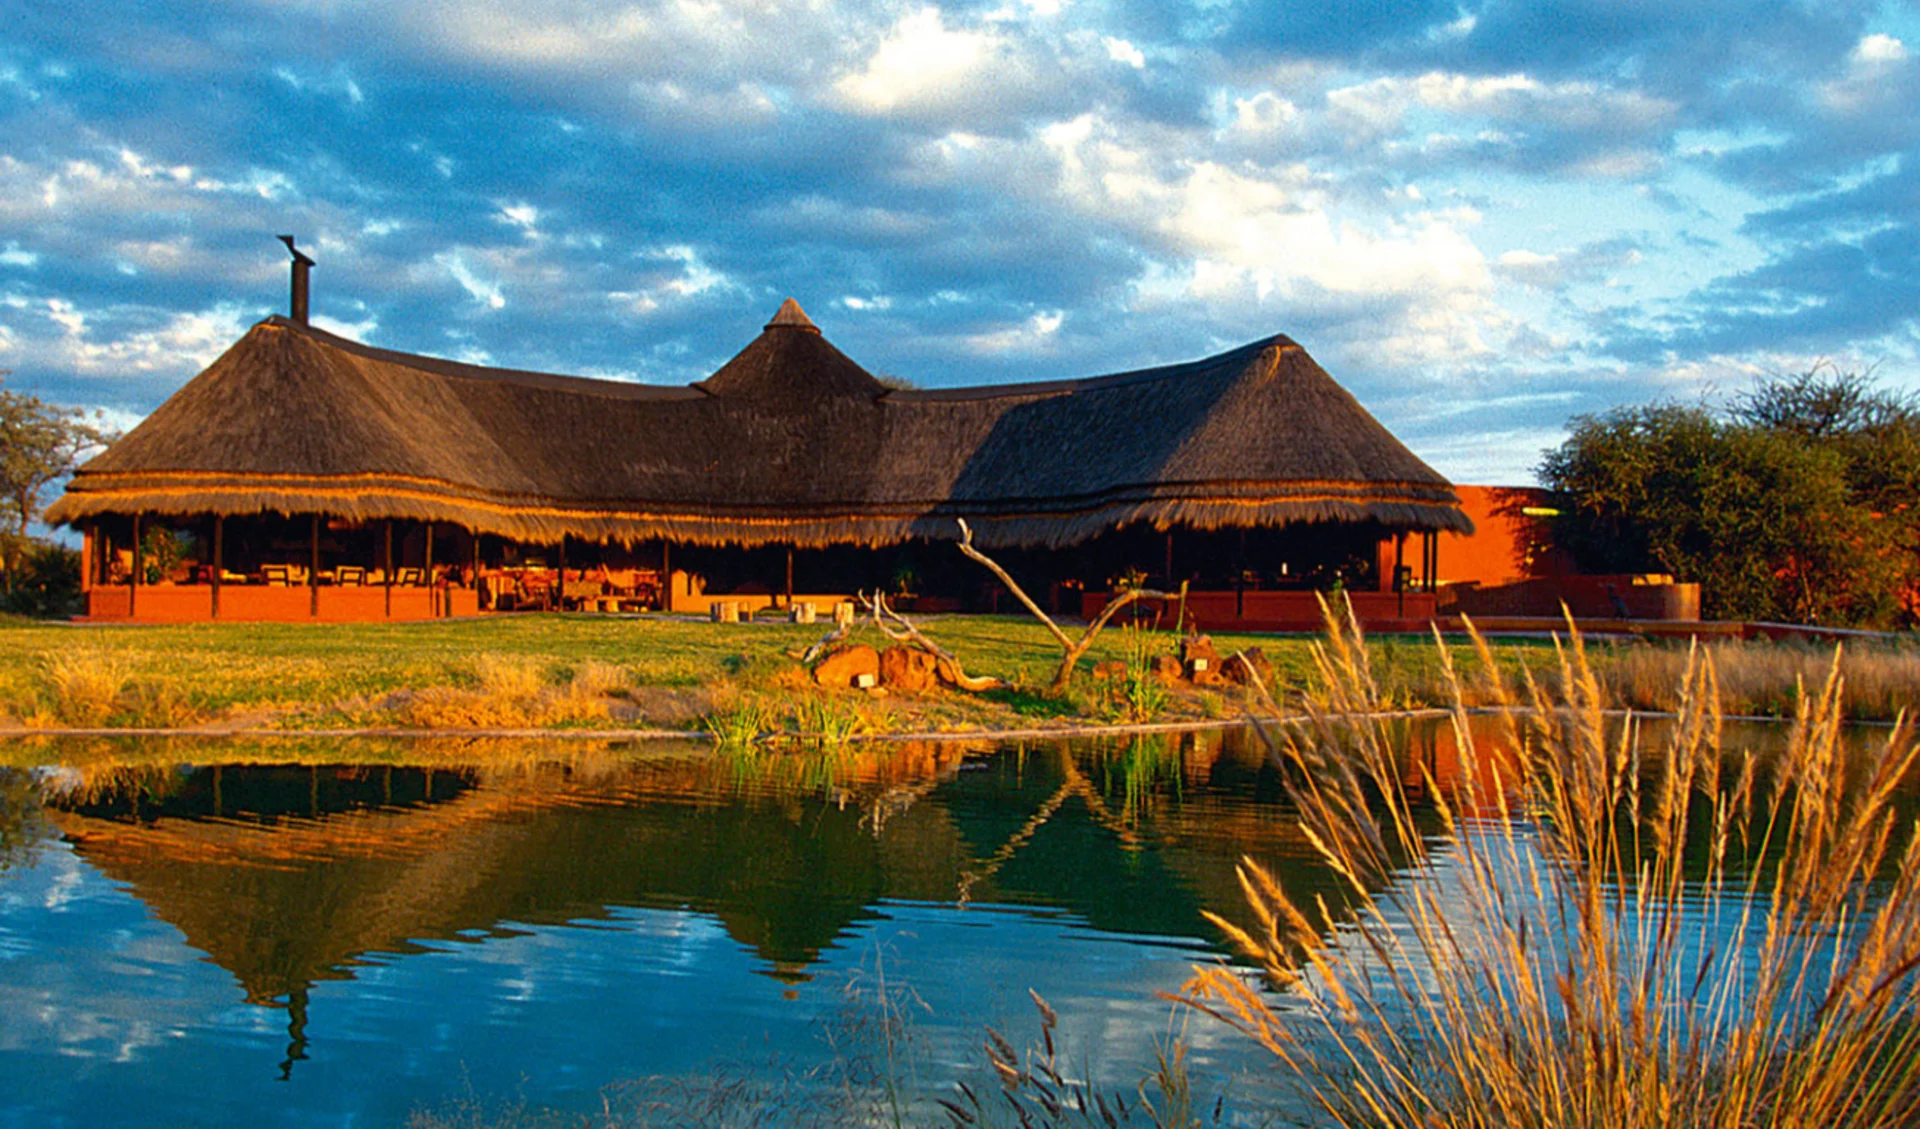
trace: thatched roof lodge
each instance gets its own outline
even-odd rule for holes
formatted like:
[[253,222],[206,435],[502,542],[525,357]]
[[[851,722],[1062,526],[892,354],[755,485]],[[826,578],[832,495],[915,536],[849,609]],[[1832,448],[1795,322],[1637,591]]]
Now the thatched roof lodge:
[[[981,543],[1022,561],[1102,558],[1078,586],[1104,587],[1119,558],[1192,537],[1195,560],[1246,556],[1217,546],[1220,535],[1289,530],[1343,537],[1341,554],[1357,560],[1406,533],[1471,530],[1450,484],[1400,443],[1293,341],[1277,335],[1200,361],[1088,379],[926,390],[890,388],[836,348],[790,299],[752,342],[705,381],[677,388],[490,368],[368,347],[285,317],[267,318],[74,478],[48,517],[100,534],[89,554],[89,583],[103,588],[154,579],[138,523],[193,530],[209,586],[235,585],[226,518],[254,523],[248,563],[288,556],[317,592],[328,563],[354,558],[386,579],[385,614],[392,614],[392,579],[411,561],[430,583],[436,565],[467,568],[453,586],[478,586],[478,573],[530,555],[589,560],[695,565],[724,574],[730,567],[713,554],[767,547],[791,552],[813,550],[827,590],[852,591],[854,551],[893,548],[955,539],[965,517]],[[110,616],[119,605],[103,596],[92,611]]]

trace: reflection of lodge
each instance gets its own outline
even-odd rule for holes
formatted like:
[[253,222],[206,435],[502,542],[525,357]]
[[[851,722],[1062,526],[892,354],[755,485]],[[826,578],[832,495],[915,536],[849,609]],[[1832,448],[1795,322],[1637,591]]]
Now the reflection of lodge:
[[1277,795],[1279,781],[1261,758],[1235,737],[1201,733],[1172,746],[1003,752],[960,772],[961,749],[918,745],[839,755],[823,765],[782,757],[733,762],[699,753],[590,755],[497,768],[234,766],[168,773],[61,799],[53,818],[84,860],[131,891],[239,981],[248,1001],[289,1006],[299,1058],[308,989],[316,981],[350,978],[364,954],[417,952],[419,942],[469,940],[509,922],[548,926],[608,917],[613,906],[710,913],[776,977],[798,982],[823,951],[886,900],[1062,906],[1099,928],[1186,938],[1203,932],[1202,907],[1236,915],[1241,902],[1233,865],[1249,853],[1307,892],[1337,893],[1283,807],[1224,802],[1221,793]]
[[82,529],[89,616],[99,619],[392,619],[532,608],[705,610],[721,595],[746,607],[833,601],[859,588],[912,591],[921,611],[993,607],[999,589],[940,541],[954,539],[963,517],[1024,583],[1070,613],[1117,583],[1191,584],[1202,618],[1254,627],[1292,616],[1318,623],[1310,591],[1344,585],[1365,619],[1423,620],[1431,614],[1436,534],[1471,530],[1449,483],[1406,449],[1292,341],[1280,335],[1190,364],[1083,380],[938,390],[893,390],[834,348],[791,300],[743,351],[701,383],[674,388],[491,369],[367,347],[310,327],[299,299],[295,317],[267,319],[74,478],[48,518]]

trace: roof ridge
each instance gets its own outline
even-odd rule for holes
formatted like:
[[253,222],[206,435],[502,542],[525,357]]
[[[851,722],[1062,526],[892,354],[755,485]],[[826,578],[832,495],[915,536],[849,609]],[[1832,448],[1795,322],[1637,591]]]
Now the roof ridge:
[[579,376],[570,374],[479,365],[446,358],[405,352],[359,342],[310,325],[300,324],[280,315],[270,315],[255,326],[266,326],[301,334],[322,345],[342,350],[372,361],[397,365],[425,373],[462,379],[485,380],[626,399],[669,400],[700,399],[701,393],[690,385],[674,385]]

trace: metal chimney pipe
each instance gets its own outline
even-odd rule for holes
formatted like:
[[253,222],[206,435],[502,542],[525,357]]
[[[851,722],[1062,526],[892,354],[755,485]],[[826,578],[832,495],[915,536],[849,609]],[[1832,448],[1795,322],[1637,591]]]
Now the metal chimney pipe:
[[294,235],[278,235],[292,255],[290,313],[291,320],[302,325],[309,325],[309,270],[316,263],[295,246]]

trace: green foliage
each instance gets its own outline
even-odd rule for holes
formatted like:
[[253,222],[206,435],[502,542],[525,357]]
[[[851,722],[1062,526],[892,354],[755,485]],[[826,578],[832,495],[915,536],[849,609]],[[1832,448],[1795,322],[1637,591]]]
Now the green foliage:
[[29,547],[28,528],[39,516],[46,488],[76,470],[85,455],[118,437],[96,418],[90,419],[79,410],[50,405],[34,396],[0,388],[0,518],[10,534],[0,548],[0,571],[5,571],[9,589],[13,588],[22,553]]
[[1702,585],[1703,611],[1717,618],[1874,626],[1913,621],[1913,609],[1904,602],[1920,577],[1920,414],[1908,400],[1878,391],[1862,376],[1816,371],[1763,384],[1722,411],[1672,404],[1645,406],[1574,420],[1573,435],[1540,464],[1541,479],[1559,496],[1553,536],[1587,572],[1662,572]]
[[144,573],[143,582],[147,584],[160,584],[184,561],[192,555],[194,543],[191,537],[179,534],[163,526],[152,526],[144,533],[141,540],[141,561]]
[[[5,554],[16,566],[11,575],[10,590],[0,594],[0,610],[33,618],[52,618],[76,614],[80,609],[80,557],[77,551],[62,545],[36,539],[26,539],[23,547]],[[0,538],[12,539],[15,535],[0,533]]]

